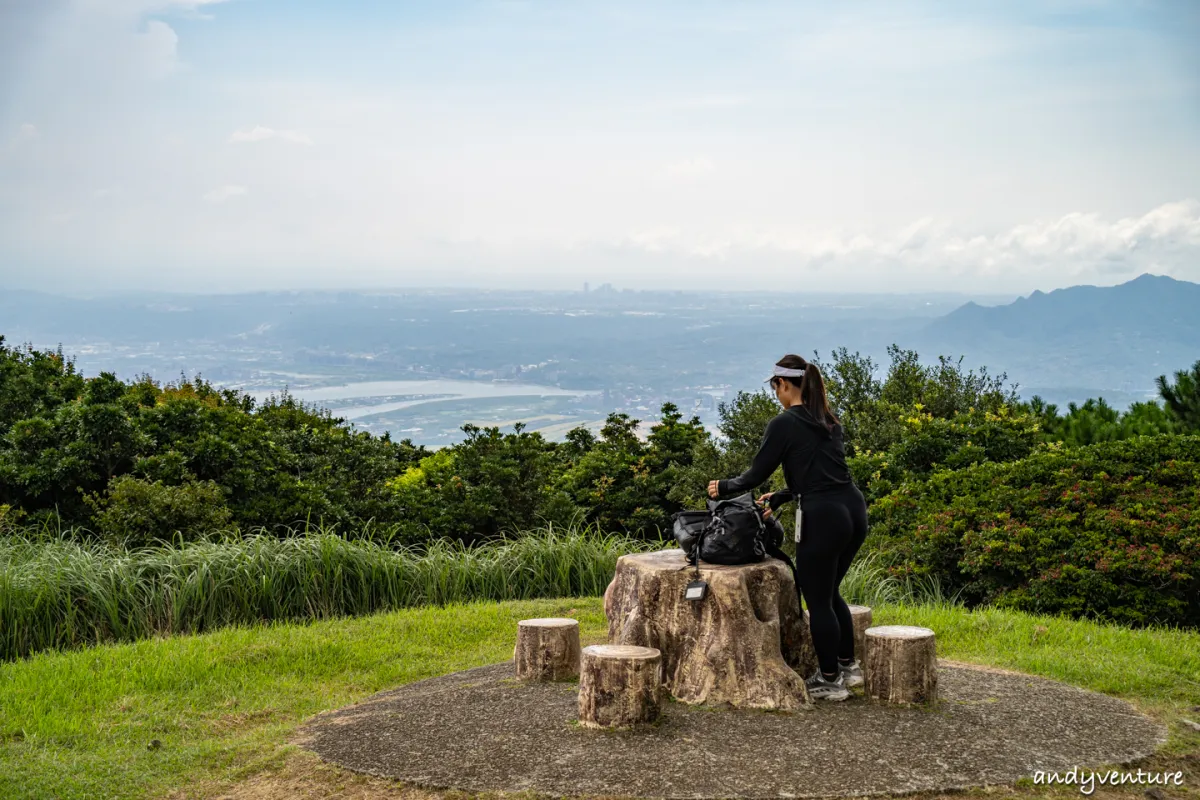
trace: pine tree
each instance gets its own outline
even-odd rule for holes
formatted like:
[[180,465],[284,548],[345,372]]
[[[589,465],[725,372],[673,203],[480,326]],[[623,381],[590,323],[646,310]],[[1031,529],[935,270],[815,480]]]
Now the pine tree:
[[1189,372],[1181,370],[1175,373],[1175,383],[1172,385],[1167,382],[1166,376],[1159,376],[1156,381],[1160,394],[1169,410],[1176,416],[1185,428],[1190,431],[1200,431],[1200,360],[1197,360]]

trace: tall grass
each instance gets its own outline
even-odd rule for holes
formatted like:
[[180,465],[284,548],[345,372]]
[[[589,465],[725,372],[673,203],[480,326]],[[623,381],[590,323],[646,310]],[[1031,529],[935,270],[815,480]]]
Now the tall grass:
[[[130,550],[58,536],[7,534],[0,537],[0,661],[18,658],[40,651],[182,633],[197,633],[231,625],[273,621],[296,621],[364,615],[383,610],[464,602],[598,596],[604,592],[621,554],[675,546],[667,542],[647,542],[579,527],[561,528],[550,525],[508,540],[473,548],[437,539],[420,550],[346,538],[320,529],[284,536],[267,532],[226,539]],[[849,602],[875,606],[900,603],[953,604],[937,585],[905,583],[889,576],[875,555],[867,552],[855,561],[842,583],[842,594]]]
[[284,538],[260,534],[223,542],[197,542],[129,551],[100,544],[84,544],[64,539],[46,541],[10,535],[0,538],[0,659],[16,659],[41,650],[74,647],[108,641],[130,641],[158,634],[195,633],[227,625],[282,620],[304,620],[367,614],[381,610],[472,601],[594,596],[602,594],[613,574],[617,558],[624,553],[667,546],[578,528],[564,529],[548,526],[518,538],[473,549],[439,540],[420,551],[346,539],[322,530]]
[[936,577],[901,580],[889,574],[877,552],[863,552],[852,563],[840,586],[840,593],[848,603],[871,606],[896,605],[917,605],[939,607],[960,605],[958,594],[947,594]]

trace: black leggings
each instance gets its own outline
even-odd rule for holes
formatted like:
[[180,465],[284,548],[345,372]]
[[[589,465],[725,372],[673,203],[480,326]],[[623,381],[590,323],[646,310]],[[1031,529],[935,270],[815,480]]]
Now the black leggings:
[[801,541],[797,546],[796,568],[802,594],[809,613],[813,644],[822,673],[833,674],[838,671],[838,658],[853,660],[855,656],[852,618],[849,608],[837,589],[867,535],[867,509],[865,500],[859,489],[852,484],[835,492],[810,493],[802,498],[802,518]]

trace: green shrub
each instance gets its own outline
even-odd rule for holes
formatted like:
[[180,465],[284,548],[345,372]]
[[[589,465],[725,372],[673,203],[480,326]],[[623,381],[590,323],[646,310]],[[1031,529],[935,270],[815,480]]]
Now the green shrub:
[[1014,461],[1030,455],[1038,444],[1040,424],[1031,414],[1012,411],[1007,405],[995,410],[971,408],[962,413],[954,412],[948,419],[926,412],[922,404],[907,411],[895,410],[897,433],[890,449],[883,452],[866,451],[847,460],[855,481],[871,501],[887,495],[906,481],[923,479],[935,471],[959,469],[981,463]]
[[237,390],[217,388],[199,378],[161,386],[148,377],[127,384],[110,373],[84,379],[61,354],[7,348],[0,336],[0,503],[23,510],[29,524],[96,529],[99,506],[84,499],[105,494],[114,479],[127,476],[171,486],[209,480],[219,486],[234,522],[243,527],[297,524],[309,519],[343,527],[362,526],[370,520],[395,522],[403,513],[383,484],[428,453],[407,440],[399,442],[354,429],[325,411],[309,407],[286,394],[260,403]]
[[894,575],[934,579],[969,603],[987,603],[1028,611],[1105,618],[1128,624],[1200,625],[1200,436],[1156,436],[1070,449],[1053,447],[1012,463],[986,463],[953,472],[938,472],[924,482],[908,482],[872,506],[870,546],[880,552]]
[[661,418],[652,428],[644,442],[637,435],[638,420],[616,413],[609,415],[598,439],[587,444],[556,478],[551,498],[558,498],[563,513],[572,508],[580,509],[585,521],[604,530],[617,531],[651,540],[670,535],[671,515],[684,507],[673,491],[683,482],[697,487],[690,469],[703,442],[711,441],[697,417],[685,420],[674,403],[663,403]]
[[1007,375],[990,376],[985,368],[977,372],[963,369],[961,356],[956,360],[942,355],[936,365],[921,365],[917,351],[903,349],[893,343],[888,349],[890,363],[882,380],[876,377],[877,366],[871,358],[840,348],[833,351],[830,361],[820,367],[827,378],[829,399],[845,427],[848,456],[867,451],[890,451],[903,436],[902,420],[916,407],[935,418],[946,419],[976,411],[997,412],[1016,404],[1016,386],[1004,387]]
[[1038,418],[1045,441],[1059,441],[1068,446],[1080,446],[1109,441],[1118,441],[1138,436],[1188,432],[1184,426],[1170,409],[1154,401],[1133,403],[1124,413],[1112,407],[1102,398],[1090,398],[1081,405],[1070,402],[1065,414],[1060,415],[1056,405],[1046,403],[1037,395],[1027,403],[1021,405],[1022,409]]
[[177,540],[192,541],[231,527],[232,518],[220,487],[212,481],[191,481],[176,485],[165,484],[161,481],[152,482],[128,476],[112,479],[107,494],[102,498],[90,497],[86,500],[95,510],[94,523],[98,532],[111,542],[131,547],[141,547],[157,542]]

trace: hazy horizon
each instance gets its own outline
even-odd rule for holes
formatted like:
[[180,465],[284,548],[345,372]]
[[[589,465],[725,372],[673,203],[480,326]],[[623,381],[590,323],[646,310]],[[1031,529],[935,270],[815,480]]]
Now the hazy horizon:
[[1200,4],[1186,2],[904,3],[558,3],[496,0],[382,4],[263,0],[11,0],[0,3],[0,277],[8,287],[88,293],[452,288],[577,290],[586,282],[636,289],[850,291],[1020,295],[1078,284],[1113,285],[1147,272],[1200,281]]
[[[1018,291],[916,290],[875,291],[850,287],[842,289],[807,289],[795,288],[747,289],[736,287],[642,288],[614,285],[609,282],[585,281],[574,289],[537,286],[436,285],[420,285],[336,286],[303,288],[281,287],[253,290],[157,290],[141,288],[113,287],[88,291],[18,287],[16,291],[80,300],[125,298],[238,296],[260,294],[346,294],[368,296],[401,296],[408,293],[459,294],[474,292],[502,294],[540,293],[560,295],[579,294],[602,294],[606,289],[617,295],[632,293],[659,294],[732,294],[746,296],[778,295],[816,298],[826,300],[842,297],[869,299],[912,298],[979,300],[1005,304],[1020,298],[1025,298],[1038,291],[1056,291],[1031,284],[1026,290]],[[1122,285],[1142,276],[1173,277],[1163,273],[1145,272],[1132,277],[1122,277],[1114,281],[1074,284],[1055,288],[1062,289],[1091,286],[1110,287]],[[1196,283],[1183,277],[1175,279]]]

